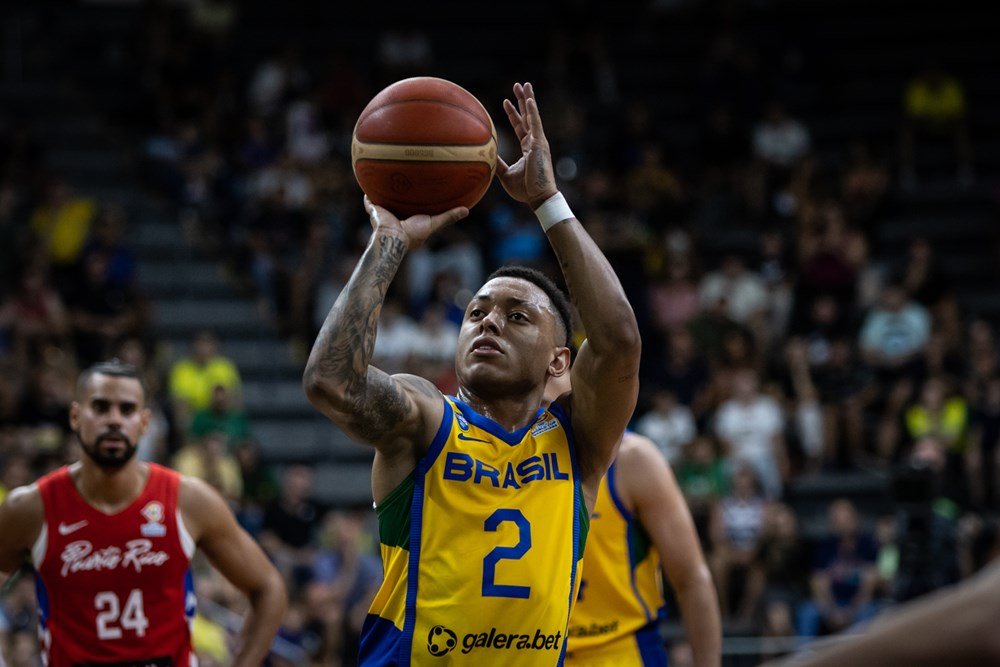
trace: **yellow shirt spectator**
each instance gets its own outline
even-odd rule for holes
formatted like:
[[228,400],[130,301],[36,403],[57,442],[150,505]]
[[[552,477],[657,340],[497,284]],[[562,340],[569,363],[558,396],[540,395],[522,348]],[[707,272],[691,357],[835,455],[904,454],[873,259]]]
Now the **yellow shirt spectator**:
[[907,117],[915,120],[933,123],[948,123],[964,118],[966,106],[964,92],[960,83],[952,77],[944,76],[936,79],[916,78],[908,85],[905,95],[904,109]]
[[178,361],[170,371],[169,390],[172,398],[185,404],[193,411],[206,409],[210,406],[213,391],[216,386],[223,386],[232,394],[239,394],[241,382],[239,372],[234,364],[224,357],[217,356],[200,365],[194,358],[186,358]]
[[49,256],[55,265],[69,265],[76,261],[90,232],[91,222],[95,214],[95,208],[93,200],[73,197],[48,204],[44,204],[36,209],[31,219],[31,227],[45,242]]
[[210,660],[211,664],[222,665],[231,664],[226,632],[221,626],[198,613],[193,620],[191,629],[193,646],[199,657],[203,660]]

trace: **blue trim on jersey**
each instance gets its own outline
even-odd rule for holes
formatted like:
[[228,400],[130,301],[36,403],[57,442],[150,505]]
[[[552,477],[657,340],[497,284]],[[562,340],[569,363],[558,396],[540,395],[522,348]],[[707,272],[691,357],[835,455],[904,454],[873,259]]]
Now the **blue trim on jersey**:
[[630,524],[633,520],[633,516],[624,503],[618,493],[616,479],[616,461],[613,461],[606,474],[609,493],[614,505],[623,517]]
[[403,634],[390,620],[382,618],[375,614],[368,614],[363,624],[360,641],[358,660],[359,667],[382,667],[399,665],[400,655],[400,644]]
[[638,630],[634,635],[639,653],[641,657],[643,667],[668,667],[668,657],[662,637],[660,636],[658,624],[654,622]]
[[454,424],[454,412],[450,404],[445,400],[445,407],[440,426],[428,450],[418,462],[414,475],[414,486],[410,517],[410,543],[407,575],[408,577],[404,627],[400,644],[399,664],[407,667],[410,663],[416,616],[416,604],[418,589],[419,564],[421,545],[422,515],[426,475],[443,449]]
[[564,632],[564,638],[557,666],[562,667],[564,663],[568,644],[568,625],[574,601],[574,592],[577,573],[577,565],[583,554],[578,549],[581,525],[580,506],[578,499],[582,497],[582,490],[576,448],[569,417],[562,407],[556,403],[552,403],[548,408],[551,413],[561,424],[567,440],[570,455],[574,481],[573,510],[573,560],[571,566],[571,582],[566,625]]
[[36,597],[38,601],[38,614],[39,624],[42,630],[47,629],[47,622],[50,615],[50,605],[49,598],[46,587],[40,575],[36,571],[35,578],[35,583]]
[[616,508],[622,515],[626,522],[626,532],[624,536],[628,552],[629,564],[629,574],[631,587],[636,599],[640,604],[648,621],[652,621],[654,616],[639,593],[637,586],[635,572],[635,556],[631,536],[631,532],[637,528],[636,520],[632,514],[627,508],[618,493],[616,479],[616,461],[613,461],[607,473],[607,484],[610,496]]
[[425,463],[424,473],[433,465],[446,443],[454,421],[454,411],[450,403],[442,397],[444,405],[444,410],[441,422],[433,440],[423,457],[420,463]]
[[184,612],[186,620],[190,623],[194,618],[197,612],[197,601],[194,584],[192,570],[188,569],[185,574],[184,579],[184,603],[185,605]]
[[458,407],[460,411],[467,421],[486,431],[511,446],[518,445],[530,428],[532,428],[538,419],[544,412],[544,408],[539,408],[533,420],[527,425],[513,432],[509,432],[493,420],[477,412],[465,403],[454,397],[449,397]]

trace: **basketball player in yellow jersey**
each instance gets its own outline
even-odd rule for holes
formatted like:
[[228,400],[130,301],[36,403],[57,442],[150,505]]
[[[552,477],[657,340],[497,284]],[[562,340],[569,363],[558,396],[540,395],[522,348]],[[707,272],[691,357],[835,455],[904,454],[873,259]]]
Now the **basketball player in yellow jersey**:
[[[666,461],[648,438],[626,431],[614,462],[602,481],[593,511],[584,560],[581,589],[571,616],[566,664],[576,667],[646,667],[667,665],[667,657],[657,625],[664,606],[661,571],[665,572],[677,596],[688,640],[693,650],[696,667],[719,667],[721,656],[721,622],[715,589],[686,503]],[[568,383],[565,377],[551,380],[546,394],[552,398],[564,392]]]
[[[402,221],[366,200],[374,233],[354,272],[330,312],[315,343],[305,371],[304,386],[312,403],[354,438],[375,448],[372,476],[385,577],[361,632],[361,665],[556,665],[562,663],[570,609],[577,594],[579,568],[590,510],[637,398],[640,343],[635,317],[613,269],[556,189],[550,154],[531,84],[518,85],[504,106],[523,153],[511,166],[499,159],[497,175],[508,194],[533,208],[554,250],[588,336],[570,370],[570,316],[565,297],[543,274],[521,267],[500,269],[476,292],[465,312],[456,349],[457,396],[445,398],[428,380],[410,375],[389,375],[370,365],[379,315],[388,287],[408,251],[423,244],[434,232],[468,214],[462,207],[436,216],[417,215]],[[571,373],[573,391],[542,408],[547,379]]]

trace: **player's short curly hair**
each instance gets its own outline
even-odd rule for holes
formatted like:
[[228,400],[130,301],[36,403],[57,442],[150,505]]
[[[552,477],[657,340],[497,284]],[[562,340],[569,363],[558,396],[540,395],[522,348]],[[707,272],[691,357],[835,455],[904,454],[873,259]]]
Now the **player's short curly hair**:
[[140,372],[138,368],[130,364],[125,363],[116,358],[96,363],[83,371],[79,376],[77,383],[77,394],[79,398],[84,395],[93,376],[98,374],[115,377],[122,377],[131,378],[137,380],[145,393],[146,389]]
[[487,282],[495,278],[510,277],[525,280],[537,286],[547,295],[554,308],[563,327],[564,335],[564,345],[572,350],[572,319],[570,302],[567,296],[548,276],[536,269],[521,265],[506,265],[496,270],[487,278]]

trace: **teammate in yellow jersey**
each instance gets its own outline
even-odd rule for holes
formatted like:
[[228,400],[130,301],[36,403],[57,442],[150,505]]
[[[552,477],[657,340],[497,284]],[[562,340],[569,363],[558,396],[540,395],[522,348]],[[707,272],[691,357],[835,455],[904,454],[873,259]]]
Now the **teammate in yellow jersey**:
[[[577,667],[646,667],[667,665],[667,656],[657,628],[664,605],[661,571],[665,573],[677,595],[687,636],[697,667],[718,667],[721,657],[721,622],[715,589],[687,505],[669,467],[651,440],[635,433],[625,432],[614,462],[602,482],[593,512],[583,564],[581,589],[571,617],[566,665]],[[552,398],[564,392],[569,381],[564,377],[551,380],[546,394]]]
[[[375,448],[372,476],[385,577],[362,630],[361,665],[558,665],[563,660],[570,609],[578,592],[578,572],[590,511],[637,398],[640,345],[637,323],[616,274],[556,189],[550,154],[531,84],[517,84],[504,106],[523,153],[511,166],[498,160],[498,177],[508,194],[534,209],[557,257],[588,337],[570,371],[570,316],[565,297],[544,275],[524,268],[500,269],[480,288],[466,308],[456,352],[457,397],[444,397],[428,380],[410,375],[389,375],[370,365],[379,314],[389,285],[407,252],[423,244],[434,232],[468,215],[463,207],[435,216],[417,215],[402,221],[366,200],[374,233],[352,276],[328,316],[315,343],[305,371],[304,386],[312,403],[354,438]],[[547,380],[570,372],[574,390],[542,408]]]

